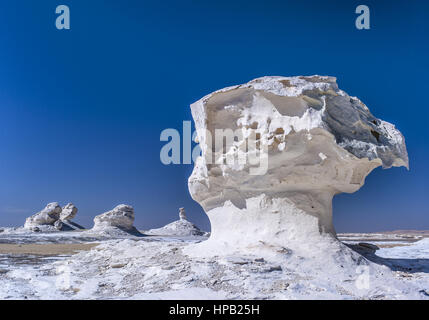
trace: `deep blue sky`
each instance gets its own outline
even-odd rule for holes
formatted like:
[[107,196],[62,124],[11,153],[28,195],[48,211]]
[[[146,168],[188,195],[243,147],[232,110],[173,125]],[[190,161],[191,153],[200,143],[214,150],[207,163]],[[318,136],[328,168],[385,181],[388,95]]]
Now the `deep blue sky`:
[[[367,179],[366,185],[356,194],[338,196],[334,202],[334,219],[338,231],[373,231],[403,228],[429,229],[428,188],[429,184],[428,73],[428,3],[421,1],[223,1],[55,0],[4,0],[0,6],[0,226],[22,225],[27,216],[40,210],[49,202],[74,202],[80,210],[77,220],[90,228],[93,217],[121,203],[134,205],[136,212],[136,225],[141,228],[161,226],[177,218],[178,207],[185,206],[191,220],[207,230],[210,225],[202,209],[190,198],[187,188],[187,178],[192,170],[192,165],[165,166],[159,161],[160,133],[165,128],[181,128],[182,121],[191,119],[189,105],[211,91],[267,75],[331,75],[337,77],[340,88],[364,101],[376,117],[394,123],[406,137],[411,169],[375,170]],[[65,3],[71,8],[71,31],[58,31],[55,27],[55,7]],[[364,3],[371,8],[371,30],[358,31],[355,27],[355,7]]]

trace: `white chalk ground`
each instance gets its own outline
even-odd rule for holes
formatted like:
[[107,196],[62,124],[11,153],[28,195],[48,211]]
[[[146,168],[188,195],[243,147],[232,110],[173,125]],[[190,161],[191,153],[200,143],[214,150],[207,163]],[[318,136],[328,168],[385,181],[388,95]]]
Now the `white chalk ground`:
[[[404,244],[397,247],[380,249],[377,253],[384,265],[372,264],[357,267],[331,265],[334,260],[328,258],[325,264],[319,252],[314,260],[290,254],[282,261],[267,261],[258,256],[238,255],[228,257],[190,258],[182,253],[182,248],[205,239],[200,237],[153,237],[121,239],[94,239],[82,237],[83,233],[29,234],[8,234],[0,233],[0,243],[86,242],[96,241],[102,244],[90,251],[79,253],[73,256],[45,257],[0,255],[0,299],[209,299],[429,299],[429,239],[423,239],[414,243],[400,237],[381,235],[376,238],[381,243]],[[346,235],[350,242],[357,242],[372,236]]]
[[377,250],[377,255],[384,258],[405,259],[425,259],[429,260],[429,237],[414,243],[410,246],[401,246],[390,248],[381,248],[378,252]]

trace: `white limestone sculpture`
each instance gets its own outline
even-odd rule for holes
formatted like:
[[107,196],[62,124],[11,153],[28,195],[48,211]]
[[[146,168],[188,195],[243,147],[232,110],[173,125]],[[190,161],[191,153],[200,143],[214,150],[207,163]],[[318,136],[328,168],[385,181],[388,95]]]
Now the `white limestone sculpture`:
[[133,226],[135,218],[134,209],[132,206],[123,204],[117,206],[112,210],[97,216],[94,219],[94,226],[91,231],[97,232],[112,233],[112,234],[119,230],[131,233],[137,233],[137,229]]
[[24,226],[25,229],[34,230],[40,230],[40,227],[45,226],[54,226],[55,222],[59,219],[62,209],[60,205],[56,202],[50,203],[41,211],[30,217],[26,219]]
[[[303,246],[322,246],[323,241],[336,241],[332,218],[332,199],[337,193],[354,193],[364,184],[365,178],[374,168],[408,167],[408,157],[403,136],[393,125],[374,117],[363,102],[339,89],[334,77],[319,76],[299,77],[263,77],[242,85],[222,89],[206,96],[191,106],[202,154],[196,161],[194,169],[188,183],[191,196],[204,208],[211,222],[212,230],[210,240],[189,248],[188,252],[211,254],[220,254],[244,249],[248,253],[257,248],[271,248],[277,252],[287,252]],[[218,137],[216,131],[230,129],[237,134],[233,139]],[[217,140],[226,141],[226,145],[215,144]]]
[[186,213],[184,208],[179,208],[179,220],[173,222],[161,228],[153,229],[143,232],[147,235],[162,236],[181,236],[185,237],[192,236],[205,236],[208,234],[205,232],[200,230],[196,225],[191,222],[187,220]]
[[69,221],[75,218],[77,214],[78,210],[78,209],[74,204],[70,203],[67,204],[67,205],[62,208],[62,213],[61,211],[60,219],[63,221]]

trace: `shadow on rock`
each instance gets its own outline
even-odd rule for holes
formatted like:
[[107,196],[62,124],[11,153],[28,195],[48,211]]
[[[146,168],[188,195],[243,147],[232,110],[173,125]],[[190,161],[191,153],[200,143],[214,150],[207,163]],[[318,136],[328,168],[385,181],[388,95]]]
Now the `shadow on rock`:
[[360,254],[370,261],[377,264],[384,265],[388,267],[393,271],[397,271],[409,273],[429,273],[429,259],[421,258],[410,259],[406,258],[384,258],[376,255],[376,251],[380,248],[372,244],[364,243],[357,244],[344,244]]

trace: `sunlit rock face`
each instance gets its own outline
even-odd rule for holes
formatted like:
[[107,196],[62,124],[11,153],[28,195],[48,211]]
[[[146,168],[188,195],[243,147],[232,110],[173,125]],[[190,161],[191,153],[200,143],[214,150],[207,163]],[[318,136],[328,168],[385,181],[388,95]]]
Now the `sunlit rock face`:
[[[211,238],[205,245],[212,243],[249,247],[257,245],[282,247],[294,241],[306,241],[308,237],[324,235],[336,236],[332,221],[332,197],[341,192],[351,193],[357,191],[364,183],[366,176],[375,168],[379,166],[386,168],[403,166],[408,167],[408,157],[403,136],[394,126],[373,116],[364,103],[339,89],[334,77],[311,76],[307,77],[265,77],[254,80],[246,84],[223,89],[206,96],[191,106],[202,154],[197,160],[192,174],[189,179],[189,189],[192,196],[205,210],[210,219],[212,229]],[[236,133],[234,139],[219,139],[216,131],[230,129]],[[216,140],[224,141],[224,145],[215,144]],[[253,162],[242,160],[251,157]]]
[[49,203],[43,210],[28,218],[27,218],[25,223],[24,228],[31,230],[36,229],[42,226],[54,226],[55,222],[59,219],[62,209],[58,203],[54,202],[55,203]]
[[78,211],[78,209],[74,204],[70,203],[67,204],[67,205],[62,208],[62,213],[61,211],[60,219],[64,221],[68,221],[74,219]]

